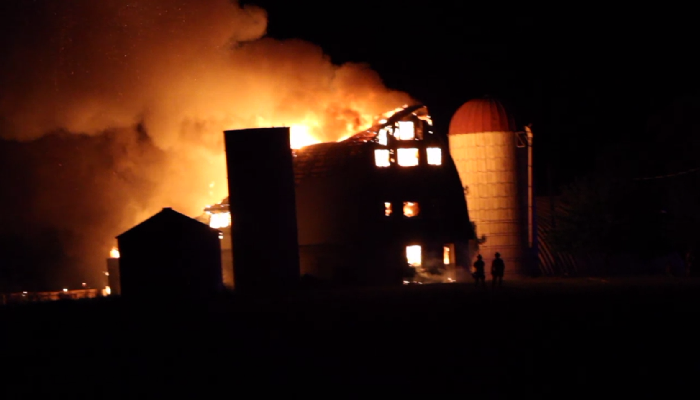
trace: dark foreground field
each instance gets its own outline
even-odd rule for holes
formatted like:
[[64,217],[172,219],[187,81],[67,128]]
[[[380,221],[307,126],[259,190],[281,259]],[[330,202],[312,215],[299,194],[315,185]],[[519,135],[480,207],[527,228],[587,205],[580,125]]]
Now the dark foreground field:
[[684,393],[695,398],[700,380],[699,333],[700,281],[667,278],[604,281],[580,280],[539,280],[509,284],[497,290],[454,284],[331,292],[316,291],[272,297],[233,296],[207,305],[178,306],[130,304],[114,300],[63,302],[6,307],[0,311],[3,334],[0,357],[3,367],[0,398],[25,398],[38,393],[85,398],[158,398],[176,395],[180,398],[250,398],[318,393],[330,399],[360,390],[365,396],[411,392],[451,392],[450,396],[473,396],[480,398],[537,394],[563,398],[626,396]]

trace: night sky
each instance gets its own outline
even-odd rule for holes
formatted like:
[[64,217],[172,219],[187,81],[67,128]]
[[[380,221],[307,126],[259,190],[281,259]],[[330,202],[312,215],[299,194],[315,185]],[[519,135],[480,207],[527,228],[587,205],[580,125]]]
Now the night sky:
[[536,7],[518,9],[502,3],[430,1],[419,5],[398,1],[355,1],[338,6],[334,3],[292,2],[258,0],[251,3],[262,5],[269,13],[269,35],[281,38],[301,38],[318,44],[337,62],[368,62],[380,75],[388,87],[407,92],[429,106],[438,131],[446,131],[451,117],[460,105],[471,98],[489,95],[499,97],[515,115],[519,127],[533,122],[536,189],[541,194],[547,193],[547,166],[551,164],[554,189],[591,169],[600,149],[613,144],[618,145],[645,139],[648,118],[671,104],[675,99],[699,93],[692,28],[689,15],[681,8],[666,10],[656,4],[653,9],[598,8],[569,5],[551,9]]

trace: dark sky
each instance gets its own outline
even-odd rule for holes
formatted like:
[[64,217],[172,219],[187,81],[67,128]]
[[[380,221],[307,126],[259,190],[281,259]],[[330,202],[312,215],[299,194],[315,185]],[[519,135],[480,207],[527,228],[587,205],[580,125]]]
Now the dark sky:
[[540,193],[546,192],[546,166],[551,163],[555,186],[566,183],[591,168],[601,146],[640,140],[644,135],[648,116],[669,105],[676,98],[697,93],[698,83],[690,13],[679,8],[669,11],[658,5],[653,9],[584,8],[573,5],[552,9],[513,9],[504,3],[447,2],[434,1],[417,4],[398,1],[355,1],[339,6],[335,3],[293,2],[253,0],[269,12],[268,34],[281,38],[301,38],[318,44],[337,62],[367,62],[379,73],[389,87],[405,91],[427,104],[438,128],[446,132],[452,114],[467,100],[487,94],[501,98],[515,115],[520,126],[530,122],[534,124],[536,187]]

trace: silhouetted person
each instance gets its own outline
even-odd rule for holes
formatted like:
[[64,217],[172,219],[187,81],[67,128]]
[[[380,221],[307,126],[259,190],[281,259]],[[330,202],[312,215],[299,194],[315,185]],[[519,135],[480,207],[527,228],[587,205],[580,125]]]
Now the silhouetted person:
[[477,261],[473,264],[474,268],[474,271],[472,275],[475,280],[476,287],[478,286],[480,281],[485,287],[485,264],[483,260],[481,255],[477,255]]
[[496,252],[495,254],[495,258],[492,263],[491,273],[492,277],[492,285],[495,286],[497,280],[500,287],[501,286],[505,268],[504,260],[500,258],[500,253]]
[[685,260],[685,272],[686,276],[692,276],[693,274],[693,263],[694,259],[693,258],[693,254],[691,250],[687,250],[686,252],[684,262]]

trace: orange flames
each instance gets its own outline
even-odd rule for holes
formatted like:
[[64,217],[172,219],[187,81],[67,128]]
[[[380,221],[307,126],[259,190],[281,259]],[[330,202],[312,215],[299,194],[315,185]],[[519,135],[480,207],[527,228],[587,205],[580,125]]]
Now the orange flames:
[[306,146],[313,144],[319,143],[320,140],[311,134],[311,128],[307,125],[292,125],[290,128],[290,144],[292,149],[299,149]]
[[[331,141],[341,141],[347,139],[351,136],[378,123],[385,123],[392,115],[405,109],[409,105],[405,104],[402,106],[380,114],[368,114],[358,115],[354,123],[346,123],[345,127],[332,134],[324,130],[325,126],[317,119],[307,116],[299,123],[291,124],[290,129],[290,145],[291,149],[299,149],[314,144]],[[224,216],[212,214],[212,228],[218,228],[230,226],[230,215],[227,216],[228,220],[224,222]],[[217,191],[220,200],[228,195],[226,185],[219,185],[220,190]],[[256,121],[260,127],[273,126],[268,120],[258,117]],[[209,184],[209,191],[210,201],[212,199],[215,182]],[[431,126],[433,124],[428,115],[418,115],[419,118],[427,120]],[[417,154],[413,154],[413,159],[417,160]],[[199,209],[207,208],[208,204]],[[380,152],[386,150],[375,150]]]
[[[65,145],[65,158],[73,160],[71,174],[84,184],[69,192],[53,181],[59,162],[50,164],[33,185],[45,191],[32,207],[37,220],[50,228],[71,229],[77,238],[74,252],[91,256],[90,266],[102,259],[114,236],[147,219],[165,206],[191,216],[200,215],[205,204],[216,204],[228,195],[223,130],[278,126],[290,126],[292,148],[349,137],[374,123],[373,116],[413,101],[408,94],[388,89],[367,65],[350,63],[336,66],[318,46],[299,40],[277,40],[266,36],[267,14],[260,8],[226,0],[152,0],[132,3],[119,0],[74,0],[57,7],[51,2],[34,2],[12,12],[0,17],[28,22],[11,24],[27,32],[14,32],[12,46],[4,52],[0,73],[0,114],[2,139],[30,141],[58,132],[81,137],[81,157],[75,157],[76,146]],[[91,218],[79,218],[90,210]]]

